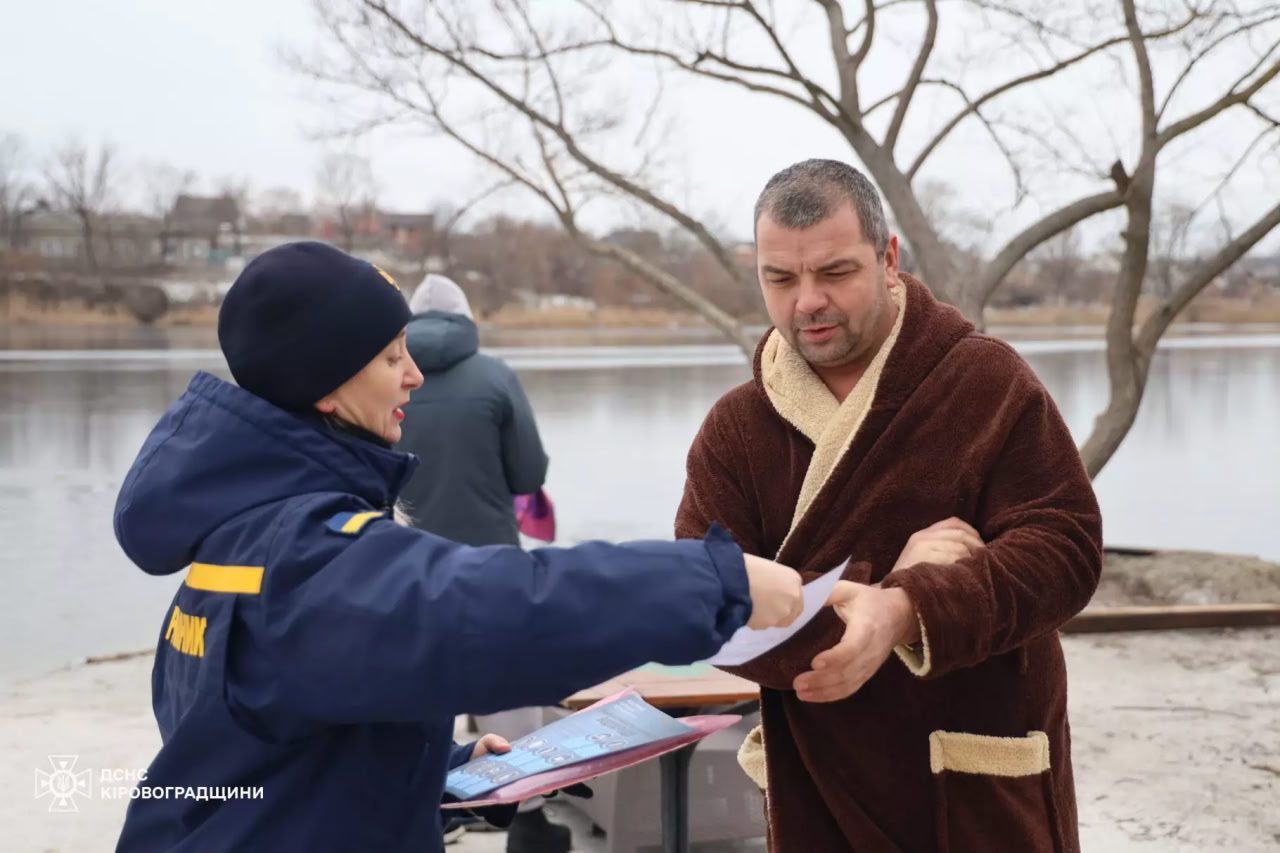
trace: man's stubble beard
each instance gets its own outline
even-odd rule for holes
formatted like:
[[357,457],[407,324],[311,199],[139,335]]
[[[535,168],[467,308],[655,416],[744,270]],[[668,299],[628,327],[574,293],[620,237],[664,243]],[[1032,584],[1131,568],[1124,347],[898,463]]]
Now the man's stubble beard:
[[848,318],[841,313],[840,320],[828,313],[820,319],[822,323],[835,323],[836,327],[832,339],[822,342],[807,342],[798,328],[793,329],[793,337],[796,348],[807,363],[821,367],[838,367],[856,358],[861,338],[859,334],[850,327]]
[[[840,311],[832,310],[793,319],[792,344],[808,364],[824,368],[838,368],[854,362],[865,355],[863,351],[863,334],[853,327],[849,317]],[[834,324],[837,332],[830,340],[818,343],[806,342],[802,336],[800,329],[806,326]],[[873,329],[877,326],[881,315],[888,311],[891,303],[887,290],[887,275],[881,270],[877,287],[877,299],[873,310],[877,311],[877,322],[872,324]]]

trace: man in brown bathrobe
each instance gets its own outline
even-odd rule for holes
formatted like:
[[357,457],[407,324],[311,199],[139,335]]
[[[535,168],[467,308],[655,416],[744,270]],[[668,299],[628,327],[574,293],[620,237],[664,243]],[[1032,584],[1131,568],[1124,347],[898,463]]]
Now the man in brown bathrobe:
[[[1067,715],[1066,670],[1056,629],[1085,606],[1095,589],[1102,565],[1100,510],[1070,433],[1037,376],[1009,346],[983,334],[898,267],[898,250],[875,190],[860,172],[834,161],[805,161],[771,178],[756,208],[760,284],[773,324],[754,354],[754,379],[728,392],[710,411],[689,453],[687,482],[676,522],[677,537],[701,537],[713,521],[726,526],[745,550],[795,566],[807,581],[849,559],[836,608],[828,609],[782,646],[734,671],[761,684],[765,788],[770,850],[783,853],[969,853],[1071,853],[1079,848]],[[744,745],[744,767],[760,762],[758,736]]]

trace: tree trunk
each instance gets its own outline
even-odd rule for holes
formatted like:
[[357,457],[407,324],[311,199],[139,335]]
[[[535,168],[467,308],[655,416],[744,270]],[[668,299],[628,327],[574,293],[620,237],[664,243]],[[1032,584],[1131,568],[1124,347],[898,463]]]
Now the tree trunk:
[[1129,380],[1118,385],[1113,379],[1108,406],[1096,419],[1092,431],[1080,451],[1088,473],[1091,479],[1096,477],[1118,449],[1135,421],[1145,389],[1145,374],[1139,378],[1136,369]]
[[953,257],[922,209],[909,180],[898,167],[891,155],[864,134],[846,133],[846,138],[878,185],[887,206],[892,212],[919,268],[919,275],[938,299],[960,308],[970,320],[981,321],[981,306],[962,305],[962,283],[958,281]]
[[1141,347],[1133,340],[1136,309],[1149,264],[1156,157],[1158,150],[1158,116],[1155,106],[1153,75],[1139,23],[1134,0],[1124,0],[1124,14],[1139,72],[1143,128],[1141,155],[1125,194],[1126,226],[1123,232],[1125,248],[1108,323],[1106,356],[1110,386],[1108,408],[1096,419],[1094,428],[1081,450],[1089,476],[1095,476],[1117,450],[1135,420],[1145,387],[1150,361],[1155,348],[1155,340]]
[[957,272],[951,253],[927,219],[905,177],[901,176],[894,167],[892,175],[876,177],[908,243],[919,270],[919,277],[926,283],[937,298],[960,308],[971,321],[981,313],[979,307],[975,316],[973,306],[964,306],[962,282],[957,280]]
[[1149,158],[1135,171],[1133,188],[1126,205],[1128,218],[1125,232],[1126,248],[1108,322],[1106,353],[1110,392],[1107,409],[1096,419],[1094,427],[1081,452],[1090,476],[1096,476],[1118,448],[1135,420],[1144,391],[1150,362],[1157,342],[1151,341],[1149,347],[1138,347],[1133,336],[1137,304],[1148,265],[1152,202],[1154,186],[1154,158]]
[[750,362],[754,357],[757,341],[746,333],[742,323],[673,276],[650,263],[637,254],[620,246],[595,239],[583,233],[570,223],[566,223],[568,230],[583,247],[597,256],[612,260],[640,276],[662,291],[678,299],[713,325],[741,350]]
[[98,266],[93,241],[92,217],[89,211],[82,209],[77,212],[81,221],[82,239],[85,261],[90,272],[97,272]]

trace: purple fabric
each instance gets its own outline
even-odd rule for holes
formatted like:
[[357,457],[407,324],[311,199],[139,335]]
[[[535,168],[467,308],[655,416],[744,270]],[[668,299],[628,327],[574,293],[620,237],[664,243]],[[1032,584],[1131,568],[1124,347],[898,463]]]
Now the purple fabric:
[[554,541],[556,533],[554,506],[545,491],[540,489],[537,493],[530,495],[516,495],[513,500],[519,528],[522,533],[531,538],[547,542]]

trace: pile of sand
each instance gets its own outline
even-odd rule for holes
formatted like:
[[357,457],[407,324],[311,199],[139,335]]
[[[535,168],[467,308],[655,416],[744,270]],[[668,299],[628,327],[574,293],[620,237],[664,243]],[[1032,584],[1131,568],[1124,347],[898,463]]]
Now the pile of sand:
[[1280,603],[1280,565],[1254,557],[1191,551],[1108,551],[1102,581],[1090,606],[1264,603]]

